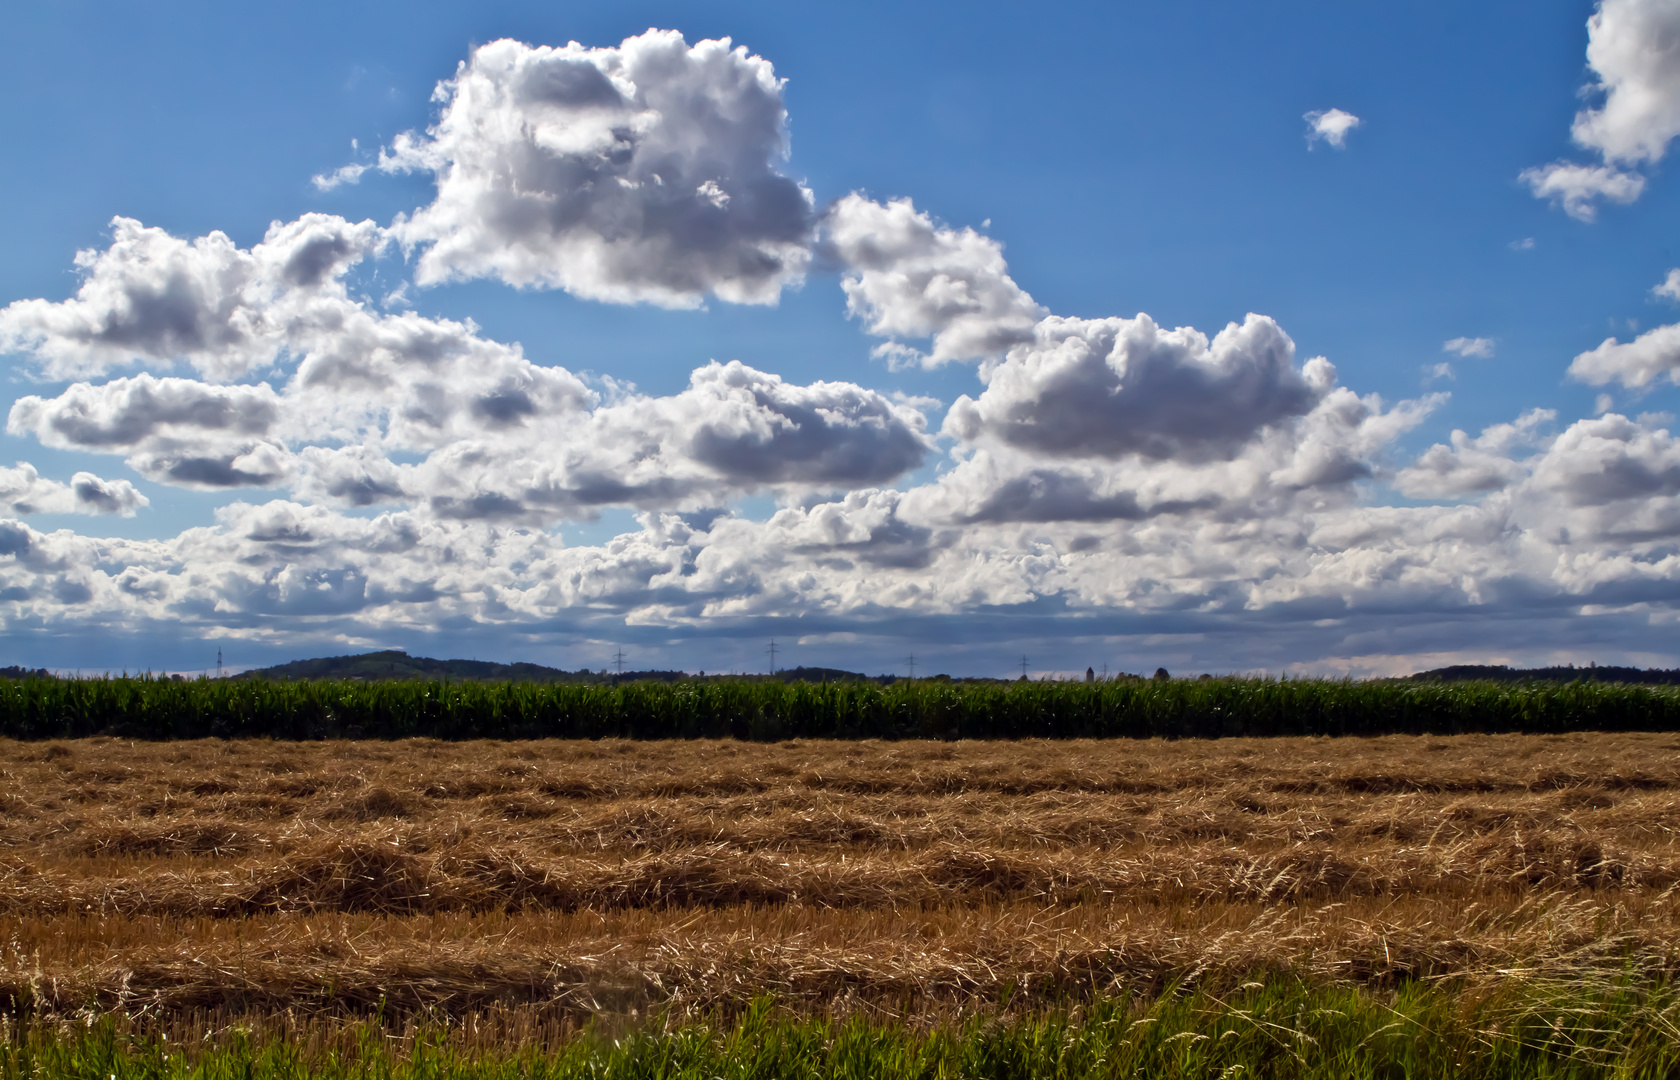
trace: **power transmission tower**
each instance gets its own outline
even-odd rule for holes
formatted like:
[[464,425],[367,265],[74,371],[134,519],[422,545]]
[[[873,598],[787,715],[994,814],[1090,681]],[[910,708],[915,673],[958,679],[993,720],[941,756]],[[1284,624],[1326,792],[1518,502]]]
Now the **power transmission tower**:
[[618,675],[622,677],[624,664],[625,655],[620,646],[615,653],[613,658],[617,668]]
[[915,667],[915,657],[913,653],[908,656],[907,660],[909,668],[909,678],[913,681],[915,677],[914,673]]
[[773,677],[776,672],[776,658],[779,648],[775,640],[772,638],[767,649],[770,657],[770,673]]
[[219,646],[218,651],[216,669],[216,677],[220,680],[223,676],[223,660],[221,648]]
[[1022,677],[1024,680],[1027,676],[1028,658],[1024,653],[1021,659],[1022,673]]

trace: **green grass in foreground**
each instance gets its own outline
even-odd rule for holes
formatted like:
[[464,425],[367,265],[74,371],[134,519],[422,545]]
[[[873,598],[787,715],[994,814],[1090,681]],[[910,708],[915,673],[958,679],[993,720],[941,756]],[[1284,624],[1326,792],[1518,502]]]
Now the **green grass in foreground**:
[[637,682],[611,686],[577,684],[216,680],[185,682],[126,677],[88,680],[0,679],[0,736],[33,739],[108,735],[132,739],[227,737],[318,738],[720,738],[775,740],[790,738],[957,738],[1192,737],[1680,730],[1680,692],[1673,688],[1599,683],[1384,683],[1249,679],[954,684],[933,680],[895,683]]
[[193,1048],[120,1036],[109,1023],[13,1029],[0,1044],[0,1080],[304,1080],[559,1080],[565,1078],[740,1080],[799,1077],[869,1080],[965,1078],[1183,1077],[1400,1078],[1666,1077],[1680,1075],[1680,998],[1670,992],[1619,988],[1533,992],[1469,1000],[1443,988],[1414,986],[1383,998],[1363,991],[1252,983],[1226,998],[1194,993],[1136,1006],[1109,999],[1075,1014],[974,1021],[957,1028],[921,1032],[890,1024],[788,1017],[759,1001],[737,1023],[622,1034],[585,1033],[556,1048],[462,1052],[445,1029],[394,1042],[371,1026],[313,1057],[285,1041],[256,1042],[234,1033]]

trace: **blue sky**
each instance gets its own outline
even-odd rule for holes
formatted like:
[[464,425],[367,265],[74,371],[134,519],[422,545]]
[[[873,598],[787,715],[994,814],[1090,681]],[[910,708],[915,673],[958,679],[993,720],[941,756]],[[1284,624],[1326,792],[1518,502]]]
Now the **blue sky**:
[[[890,670],[914,649],[920,669],[986,675],[1026,652],[1035,671],[1186,669],[1388,673],[1448,660],[1680,663],[1673,632],[1680,458],[1670,443],[1678,350],[1662,336],[1587,364],[1575,358],[1676,321],[1673,300],[1653,291],[1676,265],[1677,192],[1661,165],[1680,105],[1680,4],[1616,0],[1595,4],[1156,4],[933,7],[715,4],[286,6],[51,4],[0,12],[16,60],[0,76],[11,107],[0,118],[0,306],[0,343],[11,345],[6,447],[17,537],[0,567],[5,648],[32,666],[198,668],[218,645],[238,665],[379,646],[600,668],[619,645],[646,666],[749,669],[772,634],[790,643],[784,662]],[[681,33],[685,50],[724,36],[773,69],[790,152],[784,160],[749,133],[711,131],[705,155],[737,138],[762,178],[803,189],[809,207],[767,303],[742,303],[716,261],[679,296],[647,292],[669,270],[640,263],[601,285],[555,246],[510,270],[525,238],[443,211],[404,234],[464,155],[514,152],[426,136],[452,105],[432,91],[491,41],[583,48],[596,63],[652,26]],[[349,345],[280,335],[260,362],[134,338],[94,356],[60,318],[102,254],[132,294],[106,303],[134,318],[148,286],[116,264],[115,215],[184,242],[219,231],[243,252],[309,213],[374,229],[326,288],[367,319],[469,320],[506,369],[498,390],[433,370],[438,395],[485,401],[558,368],[577,381],[508,418],[402,436],[390,418],[411,406],[340,382],[328,396],[306,394],[299,365]],[[877,350],[886,339],[938,361],[936,325],[889,333],[900,265],[869,263],[871,208],[904,199],[932,245],[974,236],[957,276],[977,290],[990,282],[1052,320],[1151,317],[1160,336],[1266,316],[1294,347],[1281,368],[1264,340],[1165,358],[1157,384],[1113,353],[1082,390],[1051,374],[1050,323],[1021,322],[975,354],[938,362]],[[736,360],[771,425],[720,451],[708,423],[725,391],[691,388],[691,372]],[[204,425],[130,393],[143,375],[217,404],[266,382],[261,418]],[[371,502],[334,493],[313,447],[348,448],[399,473]],[[433,155],[323,190],[312,178],[391,154],[408,131]],[[1568,209],[1543,196],[1541,170],[1563,160],[1602,170]],[[577,479],[581,453],[596,471],[639,466],[654,480],[616,500]],[[1340,145],[1310,140],[1306,114],[1336,108],[1359,118]],[[717,209],[729,230],[743,226],[746,174],[722,171]],[[426,271],[426,254],[457,240],[489,261]],[[66,426],[124,395],[122,430]],[[402,555],[345,529],[427,537]],[[1329,429],[1341,392],[1372,416]],[[1597,109],[1604,124],[1572,139],[1577,112]],[[1335,366],[1332,383],[1303,372],[1320,355]],[[976,404],[964,426],[946,413],[964,395]],[[673,105],[657,121],[676,139],[684,123]]]

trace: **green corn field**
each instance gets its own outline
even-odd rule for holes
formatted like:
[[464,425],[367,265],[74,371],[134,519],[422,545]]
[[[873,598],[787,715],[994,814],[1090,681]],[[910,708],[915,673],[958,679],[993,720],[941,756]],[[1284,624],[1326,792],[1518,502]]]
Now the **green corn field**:
[[1248,679],[974,683],[937,681],[798,683],[739,680],[581,684],[217,680],[179,681],[142,677],[0,680],[0,738],[37,739],[101,735],[148,740],[213,737],[330,738],[725,738],[762,741],[790,739],[1201,738],[1304,735],[1353,736],[1514,732],[1652,731],[1680,729],[1680,689],[1594,682],[1503,684]]

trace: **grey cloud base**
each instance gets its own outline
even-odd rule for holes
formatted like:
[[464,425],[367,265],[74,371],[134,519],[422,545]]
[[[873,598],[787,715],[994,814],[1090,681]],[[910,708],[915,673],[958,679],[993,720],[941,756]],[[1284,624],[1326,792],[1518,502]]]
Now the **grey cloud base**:
[[[1037,635],[1218,635],[1224,645],[1161,644],[1229,668],[1266,651],[1239,641],[1243,631],[1287,632],[1318,651],[1287,657],[1323,670],[1385,670],[1406,663],[1402,642],[1424,624],[1508,624],[1526,610],[1535,618],[1603,624],[1624,636],[1634,624],[1667,626],[1680,592],[1672,543],[1594,526],[1608,521],[1543,469],[1538,485],[1579,516],[1569,537],[1550,523],[1526,527],[1508,501],[1462,507],[1337,507],[1304,514],[1295,519],[1231,520],[1179,512],[1115,526],[1093,521],[1021,522],[941,529],[906,520],[898,492],[855,492],[838,501],[782,510],[761,523],[724,515],[700,527],[672,514],[645,514],[640,528],[599,546],[567,547],[548,531],[391,514],[364,520],[290,502],[229,506],[213,525],[164,541],[97,540],[67,532],[41,533],[20,524],[0,525],[0,588],[12,627],[34,625],[82,635],[164,624],[260,645],[348,634],[359,641],[427,634],[439,626],[538,640],[550,635],[606,633],[603,622],[675,641],[758,630],[821,637],[820,625],[865,635],[963,617],[1045,619]],[[1652,472],[1640,490],[1673,504],[1673,468]],[[1474,654],[1498,657],[1502,643],[1482,641]],[[1472,645],[1447,637],[1428,651]],[[1680,529],[1680,517],[1668,513],[1666,537]]]

